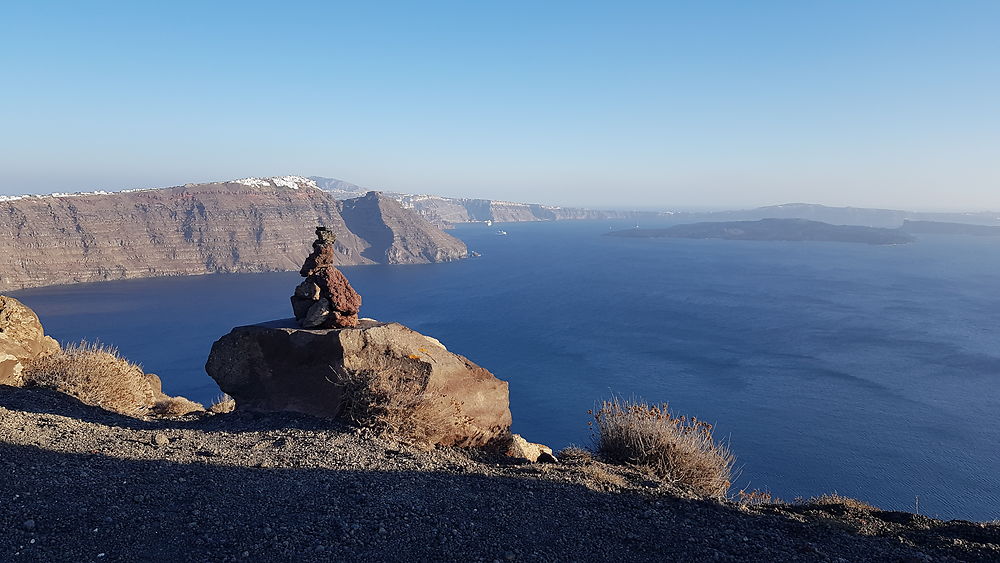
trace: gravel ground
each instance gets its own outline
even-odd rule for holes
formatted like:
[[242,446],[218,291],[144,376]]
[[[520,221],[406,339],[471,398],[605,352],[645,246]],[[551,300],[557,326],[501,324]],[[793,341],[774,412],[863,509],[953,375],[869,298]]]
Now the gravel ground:
[[681,561],[1000,561],[1000,525],[959,521],[943,522],[907,513],[864,510],[842,506],[776,505],[745,507],[734,503],[700,500],[631,469],[584,459],[556,464],[516,464],[482,453],[443,449],[423,451],[352,429],[305,417],[242,414],[210,415],[182,420],[136,420],[105,412],[56,393],[0,386],[0,562],[33,561],[109,562],[114,561]]

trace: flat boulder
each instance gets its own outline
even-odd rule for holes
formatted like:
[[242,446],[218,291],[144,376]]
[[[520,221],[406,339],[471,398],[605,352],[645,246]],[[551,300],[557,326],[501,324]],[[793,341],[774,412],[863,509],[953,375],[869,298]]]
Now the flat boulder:
[[[205,369],[222,390],[235,400],[237,410],[273,412],[287,411],[334,419],[352,417],[352,408],[358,404],[359,394],[367,396],[396,392],[394,404],[413,405],[421,401],[449,405],[434,422],[433,443],[442,446],[479,447],[508,436],[511,419],[507,383],[462,356],[450,352],[439,342],[397,323],[383,323],[361,318],[356,327],[332,329],[302,329],[293,318],[264,324],[238,327],[214,343]],[[382,382],[377,390],[364,386],[374,378]]]
[[23,364],[31,360],[58,352],[61,348],[56,341],[45,334],[42,326],[37,316],[32,310],[16,299],[0,295],[0,384],[18,386],[23,384],[21,376]]

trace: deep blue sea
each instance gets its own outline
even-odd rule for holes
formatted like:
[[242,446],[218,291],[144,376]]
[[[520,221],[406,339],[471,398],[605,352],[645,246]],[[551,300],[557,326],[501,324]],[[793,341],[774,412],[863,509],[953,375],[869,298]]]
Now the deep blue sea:
[[[515,432],[555,447],[590,443],[587,410],[613,394],[669,403],[674,410],[712,421],[737,454],[742,471],[736,486],[766,489],[785,499],[834,491],[890,509],[914,510],[918,495],[921,514],[977,520],[1000,519],[1000,239],[926,236],[914,245],[880,247],[848,244],[616,238],[600,236],[610,229],[632,226],[613,222],[505,223],[508,236],[497,236],[497,226],[467,225],[452,231],[483,257],[455,263],[414,266],[344,267],[344,271],[364,298],[362,316],[403,323],[431,336],[509,381]],[[186,277],[53,287],[17,292],[17,296],[39,313],[48,332],[60,341],[97,340],[117,346],[124,355],[162,377],[167,391],[208,402],[220,393],[202,369],[212,343],[234,326],[291,316],[288,298],[300,278],[294,273]]]

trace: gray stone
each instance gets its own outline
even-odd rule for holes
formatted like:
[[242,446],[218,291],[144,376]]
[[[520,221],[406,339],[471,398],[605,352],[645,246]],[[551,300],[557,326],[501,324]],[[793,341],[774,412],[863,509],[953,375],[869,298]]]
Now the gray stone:
[[309,328],[318,327],[325,323],[327,318],[331,312],[331,307],[328,299],[323,298],[317,301],[310,307],[305,316],[300,322],[302,328]]
[[294,296],[302,298],[312,301],[316,301],[320,299],[321,288],[315,283],[309,280],[305,280],[295,288]]

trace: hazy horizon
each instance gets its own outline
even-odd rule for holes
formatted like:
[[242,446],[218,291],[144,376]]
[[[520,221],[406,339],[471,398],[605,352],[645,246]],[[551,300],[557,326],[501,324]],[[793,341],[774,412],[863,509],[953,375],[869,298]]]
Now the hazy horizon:
[[[368,190],[402,193],[413,195],[431,195],[444,197],[512,201],[523,203],[568,207],[577,207],[606,210],[637,211],[709,212],[739,210],[795,204],[818,205],[835,208],[855,208],[926,212],[956,213],[967,212],[971,213],[996,212],[1000,213],[1000,208],[973,209],[956,207],[865,206],[814,201],[778,201],[755,204],[737,205],[714,204],[708,205],[691,204],[687,205],[653,205],[641,203],[633,205],[615,203],[590,205],[563,201],[549,201],[538,199],[513,200],[486,195],[472,196],[459,192],[450,194],[441,192],[409,192],[389,186],[372,186],[333,176],[314,174],[270,174],[258,178],[273,178],[290,176],[317,177],[346,182]],[[72,190],[64,190],[25,192],[5,192],[0,188],[0,197],[8,196],[51,195],[55,193],[73,195],[82,193],[103,192],[115,193],[124,191],[171,188],[188,184],[199,184],[216,183],[244,179],[235,178],[197,180],[164,185],[127,186],[115,188],[95,187]]]
[[1000,3],[984,1],[939,2],[890,0],[875,2],[801,3],[793,1],[668,3],[463,3],[342,5],[316,2],[284,6],[250,2],[143,4],[40,2],[8,6],[0,53],[10,85],[0,95],[4,135],[0,145],[0,195],[130,189],[285,174],[328,176],[370,187],[403,192],[599,208],[734,209],[796,202],[923,211],[1000,211],[1000,115],[993,99],[1000,86]]

